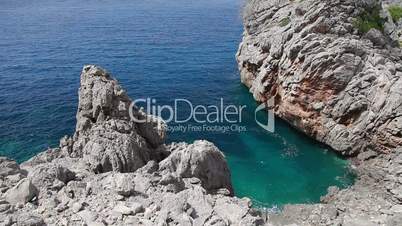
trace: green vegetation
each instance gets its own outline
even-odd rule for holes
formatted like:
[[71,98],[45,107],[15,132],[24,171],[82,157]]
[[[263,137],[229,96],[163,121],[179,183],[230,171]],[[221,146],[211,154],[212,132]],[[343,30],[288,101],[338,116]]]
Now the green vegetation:
[[395,6],[390,6],[388,9],[394,22],[398,22],[402,17],[402,8],[401,6],[393,5]]
[[284,18],[279,21],[279,25],[282,27],[283,27],[289,24],[291,20],[289,19],[291,18],[288,17]]
[[373,28],[382,31],[384,30],[384,24],[386,20],[385,19],[381,17],[380,13],[381,9],[378,7],[376,7],[371,9],[367,9],[363,12],[356,18],[355,19],[353,25],[358,29],[360,33],[365,33],[369,31],[369,30]]

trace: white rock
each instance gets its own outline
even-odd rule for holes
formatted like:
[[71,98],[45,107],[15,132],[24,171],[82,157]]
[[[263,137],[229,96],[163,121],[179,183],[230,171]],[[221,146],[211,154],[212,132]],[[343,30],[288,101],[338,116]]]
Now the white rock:
[[25,178],[20,181],[12,188],[7,191],[5,195],[5,197],[6,201],[10,203],[16,205],[14,204],[22,203],[24,204],[30,201],[35,197],[38,195],[38,191],[36,187],[32,184],[30,180],[26,178]]

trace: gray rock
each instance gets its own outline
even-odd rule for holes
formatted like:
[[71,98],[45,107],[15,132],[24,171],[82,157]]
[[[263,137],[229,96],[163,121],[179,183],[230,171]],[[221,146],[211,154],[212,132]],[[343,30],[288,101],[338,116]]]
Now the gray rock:
[[[117,82],[104,70],[95,66],[85,66],[82,72],[76,130],[73,138],[63,137],[58,148],[48,150],[22,164],[24,170],[28,171],[28,178],[19,177],[19,166],[11,161],[4,161],[8,170],[3,170],[5,178],[0,177],[0,187],[7,189],[7,200],[11,200],[15,205],[0,201],[0,224],[35,225],[200,225],[215,225],[231,223],[241,225],[257,225],[262,223],[260,217],[252,211],[249,201],[229,196],[233,194],[229,171],[224,155],[212,143],[205,141],[196,141],[192,144],[178,143],[164,145],[165,129],[163,122],[151,121],[141,124],[131,121],[127,107],[131,101]],[[137,117],[153,118],[136,109],[132,109]],[[18,185],[10,190],[8,181],[19,181]],[[37,202],[24,204],[35,196],[38,198]],[[41,193],[35,190],[36,185]]]
[[[386,31],[389,24],[393,24],[392,20],[386,16],[386,8],[381,9],[381,1],[352,0],[334,1],[307,0],[301,1],[274,1],[261,0],[248,2],[244,23],[245,31],[236,57],[241,76],[241,80],[248,88],[258,102],[265,102],[271,98],[275,99],[275,114],[315,139],[328,145],[345,155],[356,155],[370,147],[377,152],[388,152],[402,144],[401,125],[398,115],[401,111],[402,97],[399,92],[402,87],[402,78],[395,68],[402,63],[402,52],[400,48],[394,48],[395,37]],[[361,34],[356,30],[355,19],[361,12],[379,7],[387,25],[384,33],[373,28],[365,34]],[[289,18],[287,26],[280,26],[282,18]]]
[[221,188],[227,188],[233,195],[233,190],[230,177],[230,172],[224,157],[223,153],[218,150],[213,144],[207,141],[196,141],[190,145],[183,144],[171,153],[171,155],[161,162],[159,167],[161,171],[172,172],[184,178],[190,178],[195,177],[200,179],[203,187],[211,191]]
[[120,204],[120,205],[115,206],[113,209],[114,212],[124,215],[131,215],[133,214],[133,210],[130,208],[124,205]]
[[[73,151],[76,156],[83,156],[86,162],[94,172],[101,173],[110,171],[127,172],[132,172],[145,165],[151,158],[152,152],[150,149],[158,147],[165,140],[166,126],[163,121],[152,116],[149,116],[139,110],[134,106],[130,114],[131,100],[115,79],[112,78],[110,74],[100,67],[89,65],[84,67],[81,76],[81,85],[79,93],[79,103],[77,115],[77,122],[76,131],[74,137]],[[155,119],[153,120],[146,120],[142,123],[137,123],[133,121],[133,117],[143,119]]]
[[[256,101],[263,103],[273,98],[275,102],[275,114],[311,137],[327,145],[344,156],[354,156],[353,162],[357,176],[356,183],[348,189],[329,189],[328,194],[320,200],[324,203],[309,205],[287,205],[281,213],[266,214],[270,225],[402,225],[402,218],[395,217],[393,210],[399,211],[398,205],[402,199],[402,181],[399,173],[402,139],[401,129],[402,97],[402,74],[400,68],[402,61],[402,50],[394,45],[399,40],[395,32],[400,25],[392,21],[387,10],[387,4],[400,4],[395,0],[346,0],[323,1],[315,0],[293,1],[281,0],[277,1],[257,0],[247,2],[245,9],[243,38],[236,55],[242,83],[246,85]],[[373,28],[364,34],[356,27],[356,18],[363,13],[377,10],[384,23],[383,32]]]
[[382,32],[376,29],[371,29],[366,33],[364,37],[367,39],[369,39],[374,45],[382,47],[388,42],[386,42],[386,38],[382,33]]
[[19,226],[42,226],[46,225],[43,219],[39,216],[31,214],[22,214],[24,215],[20,215],[17,219],[16,217],[16,225]]
[[41,164],[35,167],[29,172],[28,177],[36,187],[41,188],[49,188],[59,181],[65,184],[66,184],[70,181],[75,179],[75,173],[71,171],[67,168],[60,165],[51,163],[46,163],[48,164]]
[[0,177],[4,177],[12,175],[21,174],[25,173],[21,170],[19,166],[16,162],[5,157],[0,157]]
[[76,213],[82,210],[83,210],[84,206],[82,202],[77,202],[73,204],[71,209],[72,209],[73,212]]
[[35,197],[37,197],[38,193],[38,192],[37,188],[33,185],[29,179],[25,178],[20,181],[12,188],[7,191],[4,196],[5,196],[6,201],[14,205],[21,203],[24,204],[30,201]]

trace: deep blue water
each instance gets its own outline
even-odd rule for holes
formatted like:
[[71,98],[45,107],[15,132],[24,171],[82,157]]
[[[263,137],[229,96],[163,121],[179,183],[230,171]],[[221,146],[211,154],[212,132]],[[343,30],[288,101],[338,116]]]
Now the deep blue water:
[[[317,202],[329,185],[345,186],[351,183],[346,161],[339,158],[322,146],[296,131],[280,120],[276,120],[276,133],[270,133],[259,127],[254,120],[254,109],[256,105],[246,88],[241,85],[235,59],[235,52],[241,39],[242,29],[240,12],[241,0],[125,0],[103,1],[99,0],[33,1],[1,0],[0,6],[0,154],[22,161],[49,147],[55,146],[64,134],[73,134],[80,72],[84,64],[98,64],[110,71],[120,82],[132,98],[156,98],[159,103],[172,103],[174,98],[185,98],[196,104],[216,104],[222,97],[226,104],[247,105],[241,125],[247,128],[247,132],[202,132],[170,133],[170,141],[205,139],[212,141],[224,152],[229,162],[236,195],[251,197],[256,203],[269,206],[287,203]],[[266,113],[260,112],[258,116],[261,120],[266,120]]]

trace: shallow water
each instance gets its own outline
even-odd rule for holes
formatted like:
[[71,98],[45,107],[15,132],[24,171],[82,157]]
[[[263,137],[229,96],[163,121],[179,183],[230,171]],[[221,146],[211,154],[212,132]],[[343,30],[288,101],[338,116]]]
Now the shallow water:
[[[251,197],[257,205],[272,206],[286,203],[317,202],[329,185],[348,186],[352,181],[352,176],[348,174],[347,163],[321,145],[298,132],[280,120],[276,120],[276,133],[270,133],[259,127],[254,120],[254,110],[257,105],[245,87],[241,85],[234,56],[242,33],[239,0],[150,0],[146,1],[130,0],[100,1],[93,0],[83,1],[22,1],[2,0],[0,5],[0,153],[22,162],[48,147],[57,145],[59,138],[74,131],[79,75],[83,64],[99,64],[114,74],[132,98],[155,97],[160,104],[172,103],[174,98],[185,98],[196,104],[216,104],[222,97],[226,104],[247,105],[240,126],[245,126],[247,132],[176,132],[170,134],[170,141],[205,139],[212,141],[224,152],[229,162],[236,195]],[[266,114],[259,111],[258,118],[266,121]]]

